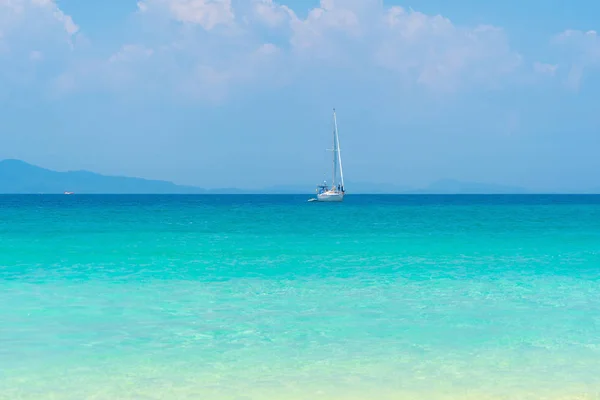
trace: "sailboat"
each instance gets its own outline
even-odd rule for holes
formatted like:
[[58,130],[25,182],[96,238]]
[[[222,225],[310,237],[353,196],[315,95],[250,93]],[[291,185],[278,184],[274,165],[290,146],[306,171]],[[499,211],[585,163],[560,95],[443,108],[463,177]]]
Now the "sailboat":
[[317,199],[312,199],[321,202],[342,202],[345,194],[344,181],[340,148],[337,124],[336,113],[335,109],[333,109],[333,147],[331,150],[333,153],[332,181],[330,187],[325,180],[322,184],[317,186]]

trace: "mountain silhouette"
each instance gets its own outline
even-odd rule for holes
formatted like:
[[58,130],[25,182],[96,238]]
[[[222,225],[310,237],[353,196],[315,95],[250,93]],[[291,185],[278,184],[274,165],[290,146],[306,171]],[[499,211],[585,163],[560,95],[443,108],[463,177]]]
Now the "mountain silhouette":
[[86,171],[78,171],[58,172],[43,168],[18,160],[9,159],[0,161],[0,193],[9,194],[32,194],[36,193],[49,194],[72,192],[79,194],[185,194],[205,193],[203,189],[194,187],[177,185],[173,182],[116,176],[108,176]]

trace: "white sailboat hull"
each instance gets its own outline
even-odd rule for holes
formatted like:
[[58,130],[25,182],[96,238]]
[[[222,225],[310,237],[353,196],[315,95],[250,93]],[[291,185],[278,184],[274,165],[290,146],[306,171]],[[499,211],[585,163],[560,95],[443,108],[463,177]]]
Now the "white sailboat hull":
[[342,202],[344,197],[344,193],[336,192],[325,192],[317,195],[317,200],[320,202]]

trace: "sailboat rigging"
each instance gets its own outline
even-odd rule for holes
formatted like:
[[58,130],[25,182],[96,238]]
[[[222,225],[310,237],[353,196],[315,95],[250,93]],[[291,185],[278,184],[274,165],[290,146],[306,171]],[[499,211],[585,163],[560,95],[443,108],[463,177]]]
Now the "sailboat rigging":
[[333,109],[333,148],[330,150],[333,152],[332,169],[332,181],[329,187],[326,181],[317,186],[317,198],[312,200],[323,202],[342,202],[345,194],[344,180],[340,146],[336,114],[335,109]]

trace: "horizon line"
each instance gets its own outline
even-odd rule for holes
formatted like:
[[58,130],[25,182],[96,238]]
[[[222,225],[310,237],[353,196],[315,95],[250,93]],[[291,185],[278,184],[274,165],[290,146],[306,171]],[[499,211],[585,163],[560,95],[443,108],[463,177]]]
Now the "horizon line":
[[[254,196],[311,196],[315,193],[299,193],[254,192],[238,193],[224,192],[220,193],[216,192],[200,193],[154,193],[150,192],[146,193],[112,193],[108,192],[98,193],[65,193],[54,192],[50,193],[0,193],[0,196],[97,196],[189,196],[245,196],[249,195]],[[426,193],[417,193],[413,192],[401,193],[377,193],[361,192],[359,193],[350,193],[351,196],[599,196],[600,192],[541,192],[519,193],[509,193],[511,192],[501,193],[486,192],[478,193],[442,193],[438,192]]]

